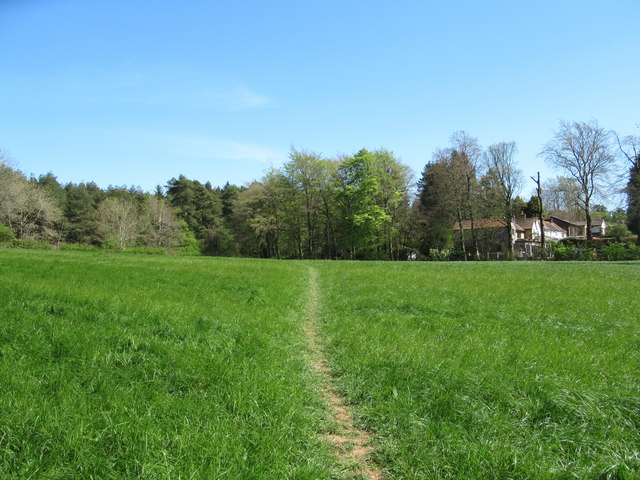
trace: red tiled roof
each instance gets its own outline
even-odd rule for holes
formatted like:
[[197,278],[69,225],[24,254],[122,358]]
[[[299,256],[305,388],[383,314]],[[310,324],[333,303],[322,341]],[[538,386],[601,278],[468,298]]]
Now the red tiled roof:
[[[474,228],[477,229],[500,228],[506,228],[507,223],[503,220],[497,219],[475,219],[474,222]],[[471,230],[471,220],[463,220],[462,223],[462,230]],[[456,222],[453,228],[460,231],[460,223]],[[520,226],[516,224],[516,231],[525,231]]]

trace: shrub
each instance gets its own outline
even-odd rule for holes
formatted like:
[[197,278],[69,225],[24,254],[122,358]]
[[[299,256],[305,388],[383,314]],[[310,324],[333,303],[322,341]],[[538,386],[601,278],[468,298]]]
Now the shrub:
[[23,238],[21,239],[15,239],[10,242],[9,246],[13,248],[25,249],[29,249],[46,250],[51,249],[51,245],[45,241],[37,240],[29,238]]
[[592,260],[596,257],[594,248],[586,243],[572,243],[558,242],[553,247],[553,256],[554,260]]
[[15,238],[13,231],[7,226],[1,223],[0,224],[0,243],[7,243],[11,241]]
[[450,258],[450,251],[446,250],[439,250],[431,249],[428,256],[428,260],[433,261],[448,261]]
[[614,238],[616,242],[621,242],[625,238],[631,236],[632,234],[624,224],[615,224],[608,227],[607,236]]
[[606,260],[640,260],[640,247],[631,243],[623,242],[617,242],[615,243],[611,243],[602,247],[599,253],[599,258]]

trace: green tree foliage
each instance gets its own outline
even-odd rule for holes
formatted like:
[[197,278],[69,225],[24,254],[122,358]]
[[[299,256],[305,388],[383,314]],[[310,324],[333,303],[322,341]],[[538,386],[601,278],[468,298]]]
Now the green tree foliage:
[[627,225],[630,230],[637,235],[640,235],[640,160],[637,166],[632,167],[630,170],[629,179],[626,190],[627,196]]
[[375,258],[379,250],[383,245],[383,227],[391,221],[391,217],[382,204],[383,191],[382,187],[381,170],[378,156],[363,149],[354,156],[343,161],[338,168],[338,190],[337,199],[341,215],[340,234],[340,245],[343,257],[354,259],[359,258]]
[[[525,203],[521,198],[520,201],[519,206],[517,206],[518,210],[529,218],[536,218],[539,214],[538,197],[535,195],[531,195],[530,199]],[[547,214],[543,211],[543,217],[547,218]]]
[[196,180],[187,179],[183,174],[176,178],[172,178],[167,184],[167,194],[170,205],[176,209],[178,217],[184,220],[189,228],[200,242],[204,253],[215,255],[228,254],[233,247],[233,243],[223,218],[221,195],[219,190],[215,190],[209,182],[203,184]]
[[74,243],[96,244],[100,243],[100,236],[98,232],[97,213],[97,209],[100,202],[105,198],[106,194],[93,182],[76,184],[70,183],[64,186],[66,201],[64,209],[65,235],[67,242]]
[[419,246],[420,251],[427,257],[431,250],[446,250],[453,247],[453,226],[456,217],[454,208],[453,193],[449,186],[450,177],[447,171],[447,165],[441,161],[433,161],[425,165],[418,185],[417,214],[421,232]]
[[13,232],[9,227],[5,225],[0,223],[0,243],[5,243],[9,242],[15,238],[15,236]]
[[47,172],[49,173],[37,177],[37,179],[33,178],[31,181],[42,187],[47,193],[50,198],[55,201],[57,207],[61,210],[65,209],[66,202],[66,192],[63,186],[59,182],[56,177],[52,172]]
[[616,138],[620,153],[629,169],[626,185],[624,192],[627,198],[627,226],[630,231],[638,235],[638,243],[640,246],[640,136],[630,135],[620,139],[616,134]]
[[233,214],[232,223],[236,241],[239,247],[239,253],[244,256],[280,258],[278,213],[269,199],[268,190],[262,182],[253,182],[248,188],[240,192]]
[[607,231],[607,236],[615,239],[616,241],[621,242],[626,238],[632,235],[628,228],[623,224],[613,224],[608,226]]

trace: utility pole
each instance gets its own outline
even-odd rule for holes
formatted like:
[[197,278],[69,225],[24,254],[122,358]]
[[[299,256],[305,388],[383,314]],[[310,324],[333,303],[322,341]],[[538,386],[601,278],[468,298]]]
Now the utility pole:
[[531,179],[535,182],[537,187],[536,189],[538,201],[538,216],[540,224],[541,234],[541,257],[544,261],[545,257],[545,240],[544,225],[543,212],[542,193],[542,189],[540,179],[540,174],[541,173],[537,172],[537,179],[531,176]]

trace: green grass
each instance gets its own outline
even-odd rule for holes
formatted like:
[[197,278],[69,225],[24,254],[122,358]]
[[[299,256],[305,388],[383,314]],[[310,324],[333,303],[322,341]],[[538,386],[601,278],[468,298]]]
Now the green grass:
[[528,479],[571,479],[640,478],[640,264],[586,263],[509,263],[455,264],[325,263],[320,268],[323,313],[322,331],[339,388],[358,412],[359,421],[374,434],[377,443],[376,458],[390,479]]
[[389,479],[640,479],[640,263],[465,263],[289,262],[0,249],[0,478],[334,479],[348,476],[322,435],[333,428],[310,362],[304,331],[310,267],[317,270],[320,287],[319,338],[326,350],[337,387],[353,408],[358,422],[373,434],[374,459]]
[[147,257],[89,253],[0,250],[0,478],[183,478],[265,479],[270,478],[318,479],[331,477],[334,460],[319,434],[326,420],[326,411],[309,373],[302,324],[307,290],[307,269],[301,265],[228,259]]

